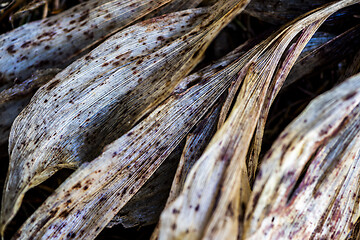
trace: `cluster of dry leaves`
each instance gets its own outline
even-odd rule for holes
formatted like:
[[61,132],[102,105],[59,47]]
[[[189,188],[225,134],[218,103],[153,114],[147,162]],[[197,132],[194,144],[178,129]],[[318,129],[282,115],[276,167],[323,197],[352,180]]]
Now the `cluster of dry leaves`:
[[[315,33],[326,20],[338,15],[355,18],[360,0],[316,1],[266,1],[234,0],[202,1],[158,0],[90,0],[77,5],[58,14],[22,25],[0,36],[0,145],[8,144],[9,167],[2,195],[0,230],[2,236],[6,236],[6,228],[19,211],[26,192],[44,182],[61,169],[68,168],[75,170],[19,228],[12,239],[94,239],[104,228],[120,224],[128,228],[157,223],[150,239],[360,239],[358,231],[360,212],[360,102],[360,25],[356,25],[336,35]],[[340,77],[342,83],[315,98],[300,115],[287,126],[262,158],[261,151],[265,127],[272,104],[280,91],[320,67],[349,55],[353,56]],[[205,66],[196,68],[213,39],[242,11],[283,26],[269,36],[250,39],[223,57]],[[298,9],[310,11],[300,16]],[[166,199],[166,206],[158,204]]]

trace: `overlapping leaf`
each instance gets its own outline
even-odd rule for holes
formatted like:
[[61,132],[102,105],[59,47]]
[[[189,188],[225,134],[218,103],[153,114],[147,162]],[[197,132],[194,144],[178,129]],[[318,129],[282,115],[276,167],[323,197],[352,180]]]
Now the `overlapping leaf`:
[[[80,161],[90,161],[101,149],[108,142],[122,132],[126,131],[126,127],[119,123],[116,131],[112,129],[117,121],[130,125],[134,122],[128,123],[130,116],[120,118],[121,112],[116,112],[117,107],[122,108],[123,112],[127,112],[126,106],[116,106],[117,101],[129,91],[134,83],[124,76],[122,83],[118,79],[118,74],[131,71],[128,75],[134,72],[127,62],[137,66],[139,62],[146,58],[148,54],[166,44],[166,41],[181,36],[183,31],[188,31],[199,23],[204,18],[205,9],[199,9],[170,15],[149,20],[130,27],[113,36],[93,51],[70,65],[56,76],[51,83],[41,88],[35,95],[32,102],[18,117],[13,127],[13,134],[10,138],[10,162],[7,185],[3,193],[2,224],[10,220],[19,206],[22,196],[27,189],[38,184],[53,174],[60,167],[76,167]],[[115,92],[109,81],[109,77],[119,90]],[[90,132],[94,137],[95,141],[90,144]],[[136,76],[140,81],[135,83],[142,84],[140,73]],[[81,145],[92,152],[81,151]],[[153,63],[148,60],[151,72]],[[126,84],[130,85],[127,89],[123,88]],[[111,117],[114,113],[120,115]],[[13,109],[13,105],[6,105]],[[56,87],[56,83],[62,85]],[[108,87],[113,90],[104,89]],[[102,131],[100,136],[98,131]],[[24,124],[28,126],[24,128]]]
[[[3,227],[15,213],[20,204],[22,197],[28,188],[34,186],[53,174],[60,167],[73,167],[84,161],[88,161],[99,153],[102,146],[119,136],[147,112],[169,95],[180,79],[188,73],[201,58],[203,52],[215,35],[219,31],[240,11],[244,8],[248,1],[226,1],[215,4],[201,23],[187,34],[157,50],[125,63],[117,59],[119,52],[111,54],[105,51],[99,52],[100,47],[106,48],[110,40],[57,75],[51,82],[40,89],[27,107],[19,116],[14,123],[10,138],[10,169],[4,193],[2,213],[2,221]],[[73,69],[83,62],[91,62],[102,65],[97,67],[100,73],[87,65],[81,69]],[[155,40],[162,43],[165,37],[157,35]],[[89,231],[89,235],[99,232],[94,230]],[[99,221],[100,226],[107,221]],[[26,124],[28,131],[23,131]],[[144,51],[151,51],[145,47]],[[40,126],[39,119],[43,122]],[[61,78],[66,76],[65,80]]]
[[277,239],[281,238],[292,239],[305,239],[309,238],[322,239],[345,239],[360,215],[359,202],[360,194],[359,187],[360,171],[359,166],[360,156],[360,75],[358,74],[337,87],[313,100],[303,113],[286,128],[266,155],[257,177],[248,207],[246,217],[244,239]]
[[[7,187],[4,192],[2,215],[2,231],[15,213],[25,192],[51,175],[60,167],[76,167],[85,161],[90,161],[101,152],[102,147],[120,137],[105,148],[103,153],[90,163],[84,163],[33,215],[18,232],[17,238],[93,238],[104,228],[120,209],[125,211],[125,215],[120,211],[120,221],[136,225],[142,214],[140,210],[131,214],[126,214],[126,207],[146,201],[141,195],[141,188],[189,131],[230,85],[230,94],[221,112],[219,126],[222,126],[191,173],[179,198],[163,213],[159,239],[178,238],[190,239],[207,238],[233,239],[242,237],[242,223],[245,207],[250,194],[249,182],[255,174],[266,117],[272,102],[279,91],[293,64],[308,40],[325,19],[337,10],[360,1],[343,0],[318,10],[294,21],[229,65],[234,57],[239,57],[239,52],[234,52],[220,62],[186,78],[178,85],[179,80],[188,73],[197,62],[211,39],[248,1],[220,3],[209,9],[202,9],[194,15],[191,9],[186,15],[174,16],[196,20],[189,25],[182,25],[184,32],[172,27],[179,23],[170,22],[169,35],[154,27],[150,38],[141,38],[135,28],[143,30],[157,24],[152,19],[116,36],[122,39],[137,37],[134,46],[142,45],[140,49],[117,45],[113,48],[111,40],[70,66],[39,91],[29,106],[20,116],[13,129],[10,145],[12,164]],[[320,228],[325,229],[320,233],[328,237],[330,233],[344,236],[358,216],[355,207],[352,216],[339,219],[340,226],[329,223],[329,218],[319,220],[311,236],[316,237]],[[335,136],[330,148],[337,157],[337,142],[345,141],[345,151],[356,152],[359,137],[354,132],[356,122],[341,133],[347,137]],[[330,164],[314,188],[321,188],[327,173],[336,167]],[[286,199],[291,201],[302,186],[299,180]],[[241,87],[240,93],[228,120],[224,122],[237,91]],[[245,226],[246,237],[257,238],[263,233],[253,234],[248,222]],[[135,127],[127,131],[169,95],[171,96]],[[329,210],[332,203],[335,210],[340,208],[333,201],[324,212],[338,218],[339,214]],[[295,230],[286,231],[297,237],[307,236],[308,232]],[[179,168],[176,180],[189,169]],[[350,167],[345,164],[339,166],[338,173]],[[169,200],[183,188],[181,183]],[[352,188],[357,188],[357,184],[348,178]],[[20,132],[23,127],[30,128],[29,133]],[[354,63],[349,72],[354,72],[358,65]],[[350,117],[355,119],[359,112],[354,111]],[[354,97],[352,93],[345,96],[346,100]],[[179,36],[190,30],[188,34],[174,41]],[[240,74],[238,81],[233,81],[236,74]],[[155,221],[152,214],[146,221]],[[45,105],[45,110],[39,110],[39,105]],[[15,204],[15,208],[8,207],[10,202]],[[343,190],[345,195],[349,197],[348,190]],[[252,218],[257,218],[256,213],[251,213]],[[263,225],[268,228],[266,217]],[[270,233],[278,237],[280,232]],[[222,67],[228,65],[224,70],[218,71]],[[331,226],[329,231],[324,224]],[[114,37],[113,42],[120,41]],[[300,215],[299,222],[303,221]]]
[[[229,86],[234,77],[242,68],[242,64],[235,63],[218,72],[219,68],[225,67],[229,60],[225,59],[183,80],[174,91],[171,97],[158,107],[145,119],[116,141],[106,147],[103,154],[88,164],[84,164],[67,179],[57,190],[28,220],[19,231],[20,236],[47,237],[60,237],[72,233],[78,238],[85,238],[94,237],[135,194],[163,161]],[[89,217],[93,221],[88,221]]]
[[180,143],[170,155],[164,161],[144,185],[116,215],[106,227],[112,227],[118,224],[120,224],[126,228],[146,226],[146,225],[155,224],[158,220],[167,200],[172,181],[179,161],[184,144]]
[[[176,200],[163,212],[160,222],[160,239],[198,239],[202,238],[221,239],[235,239],[242,236],[242,221],[245,208],[250,192],[246,161],[246,156],[256,125],[260,118],[261,111],[268,108],[286,76],[306,43],[324,20],[336,11],[359,1],[340,1],[322,8],[289,24],[266,41],[249,51],[257,52],[247,60],[252,63],[248,71],[234,107],[228,119],[212,140],[205,152],[192,169],[184,186],[184,190]],[[291,47],[289,45],[301,30],[302,32]]]
[[39,70],[31,77],[20,84],[14,85],[0,92],[0,145],[6,144],[8,141],[11,126],[13,122],[16,117],[21,111],[29,102],[36,89],[43,85],[55,76],[60,70],[58,69],[47,69],[45,70]]
[[46,19],[33,22],[21,26],[10,32],[2,34],[0,37],[0,75],[0,88],[5,83],[11,83],[15,79],[22,81],[28,78],[37,70],[52,67],[63,68],[73,61],[75,56],[79,56],[83,50],[98,41],[123,28],[157,8],[171,0],[157,0],[153,1],[147,0],[100,0],[102,1],[92,0],[81,4],[59,14]]

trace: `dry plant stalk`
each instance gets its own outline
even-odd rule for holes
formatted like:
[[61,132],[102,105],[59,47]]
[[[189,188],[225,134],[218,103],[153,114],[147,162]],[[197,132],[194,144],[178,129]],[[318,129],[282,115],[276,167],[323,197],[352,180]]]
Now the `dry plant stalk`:
[[28,23],[0,36],[0,64],[2,67],[0,74],[0,87],[6,83],[11,83],[15,79],[22,81],[30,77],[36,70],[55,67],[62,68],[69,64],[87,48],[98,41],[127,26],[157,8],[171,0],[157,0],[153,1],[147,0],[92,0],[81,4],[59,14],[46,19]]
[[[297,57],[311,37],[324,20],[337,10],[358,2],[359,1],[339,1],[322,8],[294,21],[264,42],[251,50],[257,53],[248,59],[252,64],[245,76],[244,82],[234,107],[228,119],[212,140],[205,152],[192,169],[185,184],[183,192],[163,213],[160,220],[160,230],[159,239],[235,239],[242,236],[242,220],[250,192],[246,161],[246,155],[257,123],[260,119],[260,113],[269,106]],[[302,34],[288,50],[287,47],[301,30]],[[285,56],[281,56],[286,51]]]
[[[132,75],[134,71],[133,66],[140,67],[140,62],[147,59],[148,74],[156,70],[153,62],[147,58],[149,54],[156,50],[157,58],[164,62],[161,49],[167,42],[182,35],[182,31],[189,31],[203,20],[206,12],[204,8],[172,14],[145,21],[127,28],[113,36],[91,52],[73,63],[61,72],[49,83],[38,90],[30,104],[23,111],[14,122],[10,139],[10,162],[7,183],[3,196],[1,215],[3,224],[11,220],[21,202],[22,196],[28,189],[44,181],[62,167],[75,168],[83,161],[90,161],[101,151],[102,147],[127,130],[126,125],[135,124],[131,117],[121,116],[122,112],[129,113],[132,102],[123,105],[117,106],[122,97],[132,98],[129,93],[136,83],[145,88],[142,78],[147,79],[141,72],[129,79],[128,75]],[[122,81],[118,80],[120,76],[124,75]],[[156,74],[151,77],[156,80]],[[121,121],[117,126],[115,121]],[[89,138],[93,136],[94,142]],[[24,128],[24,124],[29,127]]]
[[360,74],[354,76],[332,90],[318,97],[310,103],[306,110],[285,129],[267,153],[258,174],[248,206],[246,215],[244,239],[306,239],[310,238],[321,239],[344,239],[352,229],[353,225],[360,216],[360,187],[359,183],[360,175],[360,130]]

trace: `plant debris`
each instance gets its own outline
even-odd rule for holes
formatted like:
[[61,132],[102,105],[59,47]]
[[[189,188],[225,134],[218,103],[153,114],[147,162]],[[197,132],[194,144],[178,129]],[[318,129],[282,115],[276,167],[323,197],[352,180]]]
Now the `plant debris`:
[[208,0],[183,1],[175,0],[140,1],[136,0],[68,1],[64,0],[36,1],[15,0],[0,2],[0,46],[0,154],[3,172],[0,182],[3,186],[0,231],[3,238],[24,239],[119,239],[310,239],[314,238],[359,239],[360,154],[360,87],[359,0],[316,1]]

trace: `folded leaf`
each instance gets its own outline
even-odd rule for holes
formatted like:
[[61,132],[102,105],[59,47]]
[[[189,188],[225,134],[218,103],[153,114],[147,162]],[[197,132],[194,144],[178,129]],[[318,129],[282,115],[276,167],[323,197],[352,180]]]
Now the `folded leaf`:
[[[205,152],[192,169],[186,181],[183,192],[169,207],[164,210],[160,219],[160,239],[236,239],[242,236],[242,223],[246,204],[249,197],[250,191],[246,162],[246,155],[261,112],[266,103],[271,103],[272,95],[268,98],[267,94],[278,91],[285,77],[303,48],[323,21],[333,13],[342,8],[355,3],[359,1],[340,1],[321,8],[300,18],[285,26],[277,33],[255,47],[247,53],[249,68],[244,74],[245,78],[236,102],[228,119],[212,139]],[[294,44],[290,45],[295,37],[297,38]],[[244,76],[240,76],[238,81],[242,80]]]
[[[175,176],[172,183],[169,195],[166,202],[166,207],[179,195],[182,190],[187,176],[191,169],[195,163],[199,158],[205,149],[211,138],[214,134],[216,129],[216,124],[218,120],[222,101],[221,97],[216,104],[209,112],[194,128],[194,130],[187,135],[186,140],[185,146],[182,153],[179,164],[177,168]],[[155,240],[158,238],[159,230],[159,225],[157,225],[152,234],[151,239]]]
[[[250,177],[250,181],[253,182],[256,168],[257,168],[259,156],[260,155],[262,139],[267,118],[272,103],[279,92],[284,83],[291,68],[285,65],[293,66],[294,62],[299,55],[302,49],[301,42],[299,42],[290,47],[289,50],[293,52],[288,58],[284,60],[284,66],[281,67],[281,69],[277,70],[276,76],[277,80],[272,82],[272,83],[267,91],[267,95],[266,100],[261,111],[261,113],[251,147],[249,151],[249,156],[247,160]],[[304,32],[305,38],[306,39],[306,35],[308,35],[308,39],[303,41],[309,41],[309,38],[311,38],[313,30],[309,29],[308,33]],[[333,13],[338,9],[329,7],[329,11]],[[320,23],[321,26],[321,22],[318,22],[318,26],[314,23],[313,29],[319,28],[318,27]],[[332,14],[330,14],[322,19],[324,20]],[[321,63],[320,60],[317,64]],[[311,64],[310,60],[308,64]],[[302,71],[306,73],[306,70]],[[340,50],[339,48],[335,51]],[[300,45],[300,47],[296,45]]]
[[330,91],[314,99],[300,116],[293,121],[282,133],[265,156],[257,177],[246,214],[245,230],[244,239],[306,239],[310,238],[321,239],[344,239],[350,231],[360,215],[359,201],[360,197],[359,185],[360,173],[360,130],[360,75],[358,74]]

